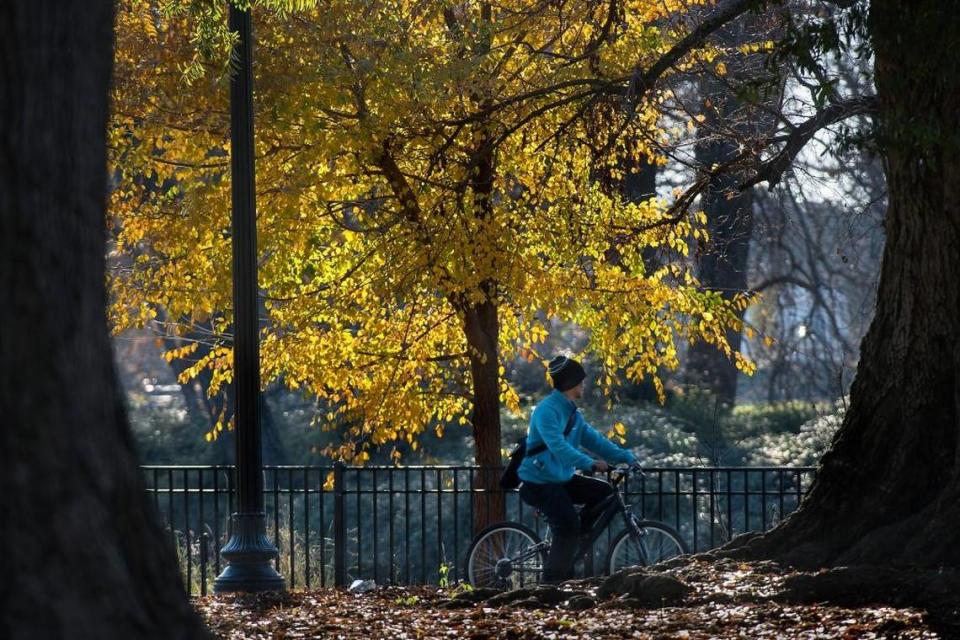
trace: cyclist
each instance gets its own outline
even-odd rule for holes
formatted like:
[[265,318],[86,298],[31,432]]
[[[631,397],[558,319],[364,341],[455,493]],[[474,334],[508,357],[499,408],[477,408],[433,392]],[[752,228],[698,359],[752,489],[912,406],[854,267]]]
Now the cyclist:
[[[527,452],[543,443],[546,449],[525,457],[518,469],[521,498],[545,516],[552,532],[553,539],[541,580],[550,584],[572,578],[572,567],[581,532],[590,530],[591,522],[583,522],[573,505],[582,504],[586,513],[614,492],[610,484],[602,480],[575,474],[576,470],[588,472],[605,472],[609,468],[607,462],[636,464],[636,457],[629,451],[621,448],[595,430],[580,414],[574,402],[583,396],[585,372],[581,364],[572,358],[557,356],[549,362],[549,372],[555,389],[535,409],[531,417],[526,443]],[[596,460],[580,451],[581,445],[602,459]]]

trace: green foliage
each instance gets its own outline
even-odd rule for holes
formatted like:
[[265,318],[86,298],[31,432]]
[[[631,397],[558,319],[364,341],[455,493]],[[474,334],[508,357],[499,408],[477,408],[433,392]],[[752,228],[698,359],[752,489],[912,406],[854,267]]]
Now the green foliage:
[[438,567],[439,581],[439,585],[441,589],[446,589],[450,586],[449,575],[451,567],[448,563],[444,562]]
[[446,562],[442,562],[438,569],[439,580],[438,585],[442,591],[444,591],[448,597],[453,597],[461,593],[468,593],[473,591],[474,587],[469,583],[461,580],[455,583],[450,582],[450,573],[454,566]]
[[669,466],[705,465],[734,466],[770,465],[774,466],[815,465],[828,447],[833,435],[842,421],[843,413],[841,408],[795,402],[740,406],[730,413],[714,412],[706,399],[702,398],[678,400],[665,408],[654,407],[626,412],[617,417],[627,425],[628,440],[645,464]]
[[768,404],[758,404],[740,405],[734,408],[732,415],[735,421],[743,426],[743,435],[749,435],[791,433],[799,433],[804,425],[818,416],[818,407],[809,403],[800,401],[788,401]]

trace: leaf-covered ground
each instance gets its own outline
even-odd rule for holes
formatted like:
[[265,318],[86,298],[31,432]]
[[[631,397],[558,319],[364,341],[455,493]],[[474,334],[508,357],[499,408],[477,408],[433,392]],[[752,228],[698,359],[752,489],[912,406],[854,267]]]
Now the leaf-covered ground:
[[547,588],[513,596],[444,591],[433,588],[380,588],[364,594],[353,594],[341,589],[276,594],[206,597],[195,602],[213,632],[221,638],[391,638],[395,640],[421,638],[590,638],[775,638],[806,639],[823,638],[868,639],[872,638],[927,639],[949,637],[936,633],[920,610],[876,605],[852,608],[819,604],[790,604],[776,601],[788,574],[762,564],[688,562],[667,572],[689,588],[675,606],[650,605],[631,595],[605,597],[610,585],[603,587],[599,580],[568,583],[561,590]]

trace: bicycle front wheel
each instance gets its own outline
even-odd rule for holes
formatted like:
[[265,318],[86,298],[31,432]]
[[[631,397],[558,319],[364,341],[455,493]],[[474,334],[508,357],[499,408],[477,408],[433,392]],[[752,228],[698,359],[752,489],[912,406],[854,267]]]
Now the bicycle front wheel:
[[540,540],[536,533],[527,527],[516,523],[500,523],[489,526],[479,533],[472,543],[467,554],[467,576],[470,583],[476,588],[487,587],[500,588],[509,590],[532,586],[539,582],[549,544]]
[[605,566],[609,575],[626,567],[650,566],[677,556],[688,553],[687,545],[676,531],[670,527],[661,523],[641,520],[631,516],[636,529],[629,527],[618,535],[611,543]]

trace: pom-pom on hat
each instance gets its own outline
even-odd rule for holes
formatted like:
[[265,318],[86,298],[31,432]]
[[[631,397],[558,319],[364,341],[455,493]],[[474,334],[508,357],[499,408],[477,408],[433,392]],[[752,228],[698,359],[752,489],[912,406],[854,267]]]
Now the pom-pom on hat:
[[586,376],[584,368],[577,361],[565,356],[557,356],[549,362],[549,373],[553,381],[554,387],[560,392],[566,391],[575,387],[584,380]]

